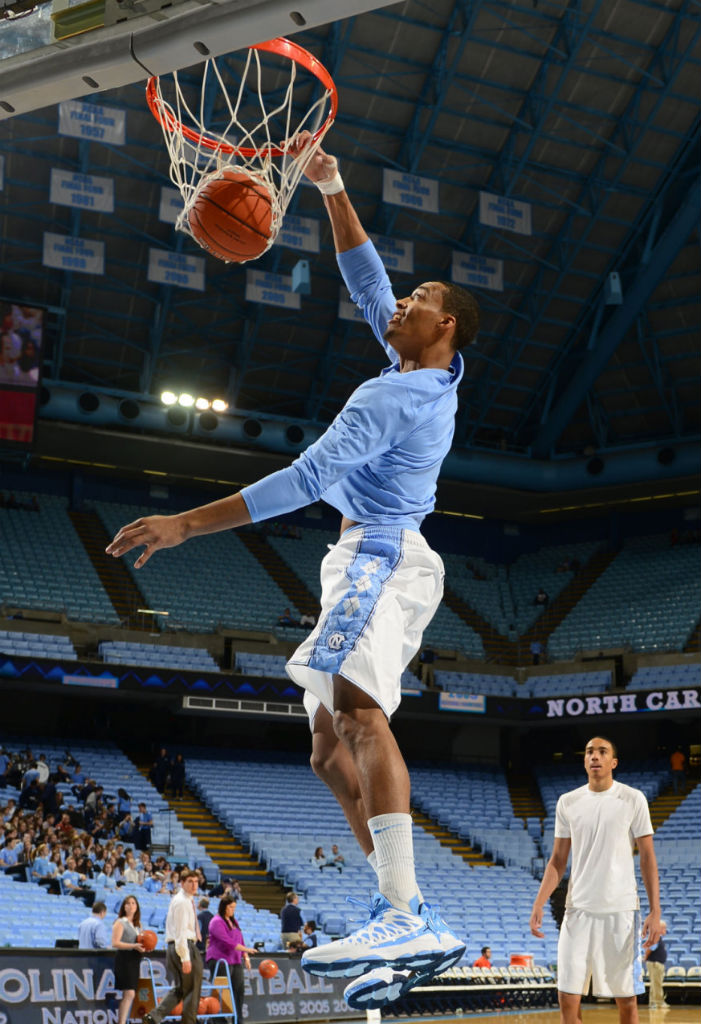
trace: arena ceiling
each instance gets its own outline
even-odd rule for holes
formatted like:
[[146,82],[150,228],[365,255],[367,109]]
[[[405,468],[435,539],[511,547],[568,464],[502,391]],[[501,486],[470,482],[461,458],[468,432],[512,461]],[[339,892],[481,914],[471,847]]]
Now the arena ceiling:
[[[700,12],[696,0],[410,0],[298,33],[293,37],[327,66],[339,89],[339,113],[326,147],[338,156],[347,188],[368,231],[414,242],[415,272],[392,276],[398,294],[424,279],[450,279],[454,250],[503,261],[504,291],[476,289],[483,314],[479,343],[468,351],[455,444],[458,452],[540,460],[684,445],[699,438],[698,288]],[[311,255],[276,245],[254,265],[226,265],[207,255],[205,292],[151,283],[146,274],[150,246],[203,255],[193,241],[159,219],[160,187],[169,185],[167,156],[140,82],[87,98],[126,111],[126,144],[119,146],[59,136],[56,105],[8,118],[0,126],[0,154],[4,154],[4,187],[0,194],[0,297],[49,307],[46,380],[139,397],[169,388],[228,398],[231,410],[321,426],[330,421],[354,386],[383,366],[382,352],[363,325],[339,318],[339,281],[328,227],[317,190],[300,187],[289,212],[321,221],[321,252]],[[311,289],[298,312],[245,301],[246,267],[289,275],[301,256],[310,260]],[[49,202],[50,174],[54,167],[115,179],[115,213],[82,212]],[[105,276],[56,270],[42,266],[44,231],[105,240]],[[440,212],[421,212],[383,202],[382,181],[385,167],[439,181]],[[486,226],[479,219],[480,190],[532,204],[531,235]],[[619,304],[606,301],[612,273],[620,276]],[[235,71],[239,55],[224,59]]]

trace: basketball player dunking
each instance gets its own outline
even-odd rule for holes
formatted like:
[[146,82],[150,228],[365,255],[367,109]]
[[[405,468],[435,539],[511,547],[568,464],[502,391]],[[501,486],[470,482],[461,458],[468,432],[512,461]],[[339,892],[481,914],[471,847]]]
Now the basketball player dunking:
[[[416,287],[409,296],[396,301],[383,266],[346,193],[334,158],[318,149],[304,172],[322,193],[331,222],[339,266],[351,294],[387,353],[389,364],[378,376],[358,386],[325,434],[288,467],[231,496],[178,515],[144,517],[122,528],[106,550],[116,556],[143,545],[134,567],[141,568],[155,551],[182,543],[191,537],[276,517],[322,498],[342,513],[341,538],[321,563],[322,607],[317,626],[288,662],[288,674],[303,688],[312,731],[312,767],[336,795],[360,845],[378,875],[378,888],[366,926],[345,938],[307,951],[301,963],[313,974],[352,978],[344,994],[352,1007],[377,1008],[460,960],[466,948],[421,895],[415,876],[408,771],[388,723],[400,701],[400,675],[416,652],[442,597],[444,566],[419,532],[422,521],[433,508],[440,465],[451,447],[463,361],[458,349],[475,341],[480,316],[473,296],[457,286],[432,280]],[[302,154],[309,135],[303,133],[288,146],[294,157]]]

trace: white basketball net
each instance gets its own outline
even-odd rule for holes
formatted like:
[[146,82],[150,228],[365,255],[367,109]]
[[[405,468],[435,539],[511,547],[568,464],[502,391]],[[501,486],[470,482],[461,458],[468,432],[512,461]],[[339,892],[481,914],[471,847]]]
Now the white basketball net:
[[[156,79],[156,98],[162,114],[162,128],[171,163],[170,178],[180,191],[185,205],[174,226],[194,238],[189,226],[189,213],[201,189],[211,180],[222,176],[225,168],[232,167],[249,174],[252,180],[267,188],[272,198],[270,238],[264,252],[272,246],[280,230],[287,207],[308,163],[318,148],[331,123],[303,151],[297,160],[287,153],[277,156],[270,155],[284,139],[289,143],[304,129],[314,135],[329,111],[330,92],[326,89],[301,117],[292,107],[298,76],[306,86],[317,81],[294,61],[282,58],[289,67],[289,82],[281,88],[279,68],[275,77],[276,104],[267,111],[264,90],[264,69],[259,50],[249,49],[238,90],[230,95],[221,70],[213,58],[204,61],[200,94],[187,102],[186,93],[193,95],[192,81],[181,82],[176,71],[166,80]],[[251,121],[251,108],[260,118],[254,127],[246,126],[238,115]],[[206,125],[214,110],[219,123],[216,128]],[[254,155],[243,156],[241,148],[255,150]]]

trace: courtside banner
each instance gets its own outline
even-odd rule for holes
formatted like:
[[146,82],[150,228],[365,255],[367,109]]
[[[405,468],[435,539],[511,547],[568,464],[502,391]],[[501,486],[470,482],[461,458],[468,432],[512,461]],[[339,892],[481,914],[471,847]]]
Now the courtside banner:
[[474,287],[481,287],[490,290],[503,291],[503,261],[474,254],[453,251],[452,258],[452,282],[459,284]]
[[465,712],[470,713],[485,714],[487,707],[486,696],[479,694],[473,694],[453,692],[440,692],[438,696],[439,701],[438,705],[440,710]]
[[123,145],[125,141],[126,114],[124,110],[75,100],[59,102],[59,111],[58,134],[117,145]]
[[698,713],[701,709],[701,687],[687,687],[607,694],[575,696],[555,698],[549,697],[538,700],[531,698],[527,712],[523,715],[524,719],[536,717],[551,719],[596,718],[612,715],[624,715],[670,711],[678,712],[683,711]]
[[104,274],[105,247],[102,241],[66,236],[44,231],[43,240],[43,253],[42,262],[44,266],[70,271],[100,275]]
[[371,238],[387,270],[408,273],[414,273],[414,243],[410,241],[372,234]]
[[383,169],[383,201],[390,204],[402,206],[427,212],[439,213],[439,200],[438,181],[389,169]]
[[341,285],[339,292],[338,319],[362,323],[367,323],[361,309],[350,299],[348,291]]
[[[0,1018],[4,1024],[117,1024],[119,996],[114,989],[114,951],[11,949],[0,949]],[[246,1024],[266,1024],[270,1021],[322,1020],[366,1017],[349,1008],[343,999],[344,980],[313,977],[302,970],[300,960],[283,956],[275,958],[280,970],[274,978],[264,980],[259,973],[255,959],[252,970],[245,973]],[[135,1000],[136,1019],[153,1006],[153,989],[149,967],[157,990],[168,985],[163,951],[158,949],[142,960],[141,977]]]
[[50,202],[79,209],[110,213],[114,212],[114,181],[110,178],[66,171],[54,167],[51,171],[50,190]]
[[292,278],[288,276],[262,271],[247,270],[245,296],[248,301],[297,310],[301,308],[300,295],[292,290]]
[[149,281],[166,285],[172,285],[200,291],[204,291],[205,285],[205,258],[194,256],[183,253],[172,252],[149,247],[149,259],[147,276]]
[[161,190],[159,208],[159,219],[164,222],[174,224],[183,208],[184,202],[180,193],[177,189],[162,186]]
[[291,249],[319,254],[320,248],[320,229],[319,220],[286,214],[275,244]]
[[479,220],[482,224],[494,227],[501,228],[517,233],[530,236],[532,232],[531,204],[490,193],[480,191],[479,196]]

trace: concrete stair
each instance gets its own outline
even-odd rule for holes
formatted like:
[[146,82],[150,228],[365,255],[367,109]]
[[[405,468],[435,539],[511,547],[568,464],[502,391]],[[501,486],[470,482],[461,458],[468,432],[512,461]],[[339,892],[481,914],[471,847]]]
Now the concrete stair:
[[316,618],[319,613],[319,603],[317,599],[297,574],[281,559],[277,553],[267,542],[266,538],[259,533],[247,530],[243,530],[238,533],[240,539],[265,570],[275,581],[285,594],[291,605],[295,606],[302,615],[312,615]]
[[454,855],[458,856],[471,865],[493,866],[493,860],[486,858],[453,832],[444,828],[427,815],[420,811],[412,809],[412,817],[414,824],[422,828],[427,832],[437,838],[441,845],[449,848]]
[[523,819],[525,824],[527,817],[538,817],[542,822],[546,815],[546,810],[542,802],[540,793],[535,782],[530,776],[526,777],[520,773],[510,771],[507,775],[507,782],[514,815]]
[[146,628],[138,625],[136,612],[138,608],[148,607],[144,598],[127,569],[123,559],[116,559],[105,553],[105,548],[111,539],[98,515],[94,512],[69,510],[69,516],[80,539],[116,612],[123,623],[135,629]]

